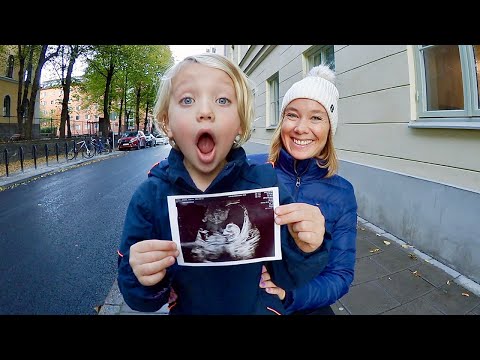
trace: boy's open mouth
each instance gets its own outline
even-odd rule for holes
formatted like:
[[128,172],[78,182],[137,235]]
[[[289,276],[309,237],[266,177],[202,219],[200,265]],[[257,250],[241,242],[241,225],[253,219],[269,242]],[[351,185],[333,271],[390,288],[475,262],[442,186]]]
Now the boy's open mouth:
[[213,161],[215,151],[215,141],[213,135],[210,133],[205,131],[200,133],[198,138],[197,145],[199,157],[201,161],[207,163]]

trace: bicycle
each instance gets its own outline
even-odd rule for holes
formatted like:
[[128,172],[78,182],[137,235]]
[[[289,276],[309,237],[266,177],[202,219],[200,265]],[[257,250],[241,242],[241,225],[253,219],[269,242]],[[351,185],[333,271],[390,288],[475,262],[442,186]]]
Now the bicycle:
[[108,138],[107,139],[107,143],[104,145],[101,138],[98,138],[98,140],[94,138],[92,138],[92,142],[94,146],[96,155],[97,154],[108,153],[110,152],[110,142]]
[[[88,144],[85,139],[76,143],[74,143],[74,146],[70,148],[67,154],[67,158],[68,160],[72,160],[77,158],[79,152],[81,151],[82,155],[82,157],[87,158],[92,158],[95,154],[96,150],[94,144],[90,141]],[[78,147],[75,145],[79,145]]]

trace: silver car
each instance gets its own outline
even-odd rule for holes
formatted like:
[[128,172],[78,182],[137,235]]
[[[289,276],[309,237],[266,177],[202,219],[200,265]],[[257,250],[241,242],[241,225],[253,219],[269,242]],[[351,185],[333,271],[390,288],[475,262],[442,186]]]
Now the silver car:
[[169,139],[168,137],[164,135],[158,134],[155,138],[156,145],[164,145],[169,144]]

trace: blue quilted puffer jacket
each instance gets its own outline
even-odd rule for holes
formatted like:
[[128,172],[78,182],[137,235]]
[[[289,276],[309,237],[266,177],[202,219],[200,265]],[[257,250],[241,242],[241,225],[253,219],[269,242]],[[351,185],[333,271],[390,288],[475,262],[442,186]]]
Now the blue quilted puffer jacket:
[[[332,243],[329,254],[329,260],[326,268],[307,284],[287,293],[284,303],[287,313],[303,310],[312,310],[325,306],[330,305],[347,293],[354,277],[354,270],[356,249],[357,221],[357,205],[353,187],[349,181],[338,175],[326,178],[327,170],[318,167],[314,159],[297,161],[284,149],[282,149],[278,161],[274,165],[280,180],[290,191],[295,202],[303,202],[318,206],[325,218],[326,230],[332,237]],[[267,162],[267,154],[254,154],[247,157],[250,163],[260,164]]]

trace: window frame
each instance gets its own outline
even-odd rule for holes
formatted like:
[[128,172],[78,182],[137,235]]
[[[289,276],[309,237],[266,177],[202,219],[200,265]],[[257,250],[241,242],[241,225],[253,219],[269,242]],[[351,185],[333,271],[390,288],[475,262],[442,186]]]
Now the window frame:
[[414,45],[413,48],[416,87],[415,91],[416,115],[416,119],[409,122],[409,127],[416,128],[439,128],[462,129],[480,129],[480,110],[475,61],[473,45],[458,45],[462,75],[464,103],[464,109],[460,110],[427,110],[426,73],[422,51],[429,48],[441,45]]
[[322,63],[327,56],[327,52],[331,49],[333,58],[331,63],[328,63],[329,67],[335,72],[335,58],[334,45],[315,45],[303,52],[303,75],[305,76],[313,67],[319,65],[315,61],[316,56],[320,55],[320,63]]
[[[269,77],[266,82],[266,92],[267,100],[266,104],[269,104],[266,108],[266,130],[271,130],[276,128],[280,121],[280,103],[279,80],[279,73],[277,72]],[[275,106],[276,103],[276,111],[272,115],[272,106]],[[271,94],[273,89],[273,95]]]

